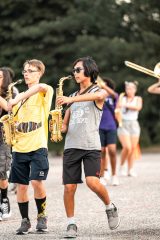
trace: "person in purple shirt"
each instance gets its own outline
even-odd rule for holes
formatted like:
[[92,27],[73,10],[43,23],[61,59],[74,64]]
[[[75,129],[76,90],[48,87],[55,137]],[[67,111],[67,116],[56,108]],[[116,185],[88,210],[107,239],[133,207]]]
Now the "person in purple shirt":
[[118,98],[118,94],[114,91],[115,87],[113,82],[112,80],[104,77],[102,82],[101,80],[100,87],[106,90],[108,94],[108,95],[105,100],[103,107],[103,111],[100,124],[99,129],[101,144],[101,176],[100,180],[103,185],[106,185],[107,183],[110,179],[110,174],[108,170],[108,163],[110,159],[111,170],[111,174],[112,176],[111,181],[112,185],[116,186],[119,185],[119,181],[117,176],[116,173],[116,164],[117,160],[116,153],[117,131],[117,123],[115,117],[115,113],[114,113],[116,106]]

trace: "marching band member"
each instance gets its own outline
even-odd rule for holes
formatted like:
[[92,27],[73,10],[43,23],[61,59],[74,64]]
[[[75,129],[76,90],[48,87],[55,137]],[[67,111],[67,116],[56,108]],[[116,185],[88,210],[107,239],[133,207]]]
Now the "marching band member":
[[154,94],[160,94],[160,79],[158,79],[158,82],[152,85],[148,88],[148,92]]
[[28,60],[24,63],[24,68],[22,72],[24,76],[25,82],[28,87],[28,90],[17,95],[17,97],[9,102],[9,110],[14,105],[16,106],[12,108],[17,126],[17,143],[13,147],[12,152],[13,160],[11,169],[10,182],[17,183],[17,200],[20,212],[22,218],[21,225],[16,232],[18,234],[25,234],[29,233],[31,229],[31,225],[28,212],[29,208],[29,200],[28,191],[29,181],[31,181],[34,192],[34,196],[37,208],[37,220],[36,231],[41,232],[46,232],[47,230],[46,202],[46,190],[43,182],[46,180],[49,168],[48,159],[47,142],[48,144],[48,116],[51,105],[53,93],[52,87],[46,84],[40,84],[39,81],[45,71],[45,67],[43,63],[36,59]]
[[[8,177],[11,165],[11,147],[4,143],[2,129],[2,123],[0,123],[0,185],[1,193],[0,212],[0,221],[8,219],[11,215],[10,202],[8,196]],[[12,69],[6,67],[2,67],[1,69],[0,67],[0,96],[1,94],[0,101],[0,117],[1,117],[7,114],[8,107],[7,106],[7,102],[5,99],[7,96],[7,92],[9,84],[11,84],[14,76],[14,73]],[[17,93],[17,91],[15,87],[13,89],[12,98],[13,96],[14,98]]]
[[92,191],[96,193],[106,206],[106,212],[110,229],[114,229],[118,227],[119,223],[119,219],[116,206],[111,202],[106,188],[100,183],[99,176],[100,172],[101,148],[99,133],[99,126],[104,100],[106,96],[106,91],[98,87],[95,83],[98,73],[98,68],[94,60],[90,57],[83,57],[75,61],[73,65],[73,74],[76,81],[80,86],[80,90],[69,97],[61,96],[57,98],[58,104],[72,104],[67,110],[65,114],[62,131],[67,132],[65,140],[65,148],[63,156],[63,172],[64,194],[64,202],[68,223],[67,229],[65,237],[77,237],[77,227],[74,216],[74,198],[77,187],[77,184],[82,183],[82,161],[84,165],[85,178],[87,185]]
[[117,159],[116,155],[117,155],[116,149],[117,137],[117,122],[115,116],[115,109],[117,104],[118,98],[118,94],[115,92],[114,87],[115,89],[114,84],[112,80],[107,78],[103,78],[103,81],[100,81],[100,87],[106,90],[107,94],[103,107],[103,111],[99,129],[101,144],[101,155],[102,153],[101,162],[101,176],[100,180],[102,184],[106,185],[110,179],[110,175],[108,167],[109,160],[110,160],[111,170],[111,177],[112,175],[111,181],[111,185],[115,186],[119,185],[119,181],[116,172]]
[[[123,125],[118,128],[118,135],[120,142],[122,146],[121,158],[120,169],[120,175],[129,176],[136,176],[136,174],[133,169],[134,161],[134,157],[135,149],[136,149],[139,142],[140,132],[140,127],[138,121],[138,116],[139,112],[142,108],[142,98],[139,96],[135,96],[137,89],[137,82],[125,82],[125,94],[122,98],[121,101],[118,101],[117,107],[121,109],[122,119],[122,124]],[[125,171],[124,166],[124,165],[127,159],[128,163],[128,172]]]

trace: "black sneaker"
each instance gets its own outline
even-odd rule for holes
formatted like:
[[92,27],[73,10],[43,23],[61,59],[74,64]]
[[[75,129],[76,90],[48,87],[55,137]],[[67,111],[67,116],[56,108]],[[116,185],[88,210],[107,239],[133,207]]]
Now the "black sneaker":
[[45,232],[48,232],[47,223],[47,216],[38,216],[37,220],[36,231],[39,232],[43,232],[41,233]]
[[77,236],[77,228],[76,224],[69,224],[67,227],[66,233],[64,237],[65,238],[76,238]]
[[109,228],[112,230],[116,229],[119,225],[120,223],[120,219],[118,215],[118,211],[115,205],[112,203],[113,207],[110,209],[106,210],[106,212],[108,220]]
[[22,220],[20,228],[17,229],[16,232],[17,235],[23,235],[28,234],[31,230],[31,225],[30,221],[26,218],[22,219]]
[[2,220],[6,220],[7,219],[11,216],[10,203],[8,198],[7,198],[3,199],[3,200],[1,204],[2,219]]

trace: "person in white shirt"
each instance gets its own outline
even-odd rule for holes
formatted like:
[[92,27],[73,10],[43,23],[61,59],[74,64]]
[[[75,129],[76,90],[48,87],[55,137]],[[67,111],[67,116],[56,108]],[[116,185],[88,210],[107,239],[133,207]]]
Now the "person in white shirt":
[[[142,108],[142,99],[140,96],[136,96],[137,88],[137,82],[125,82],[125,94],[120,101],[118,101],[117,107],[121,109],[122,120],[122,124],[123,125],[118,128],[118,134],[119,140],[122,146],[121,158],[120,167],[120,175],[127,176],[131,176],[135,178],[136,174],[133,169],[134,161],[134,156],[135,150],[139,142],[140,132],[140,126],[138,120],[138,116],[139,112]],[[128,171],[125,170],[125,164],[127,160],[128,166]]]

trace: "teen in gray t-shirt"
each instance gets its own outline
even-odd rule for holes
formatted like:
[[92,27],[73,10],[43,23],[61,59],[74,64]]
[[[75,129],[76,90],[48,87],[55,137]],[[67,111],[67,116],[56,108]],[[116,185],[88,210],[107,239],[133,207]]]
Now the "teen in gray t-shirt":
[[106,212],[110,229],[114,229],[118,227],[120,221],[118,216],[117,209],[113,203],[111,203],[107,190],[100,182],[99,177],[100,172],[101,150],[100,152],[101,147],[99,133],[99,127],[101,112],[106,95],[106,91],[98,88],[95,83],[98,73],[98,68],[94,60],[88,56],[75,61],[73,65],[73,74],[76,81],[79,84],[80,88],[79,92],[69,97],[61,96],[57,98],[57,104],[72,104],[66,111],[63,123],[62,131],[66,133],[65,148],[63,158],[63,172],[64,194],[64,203],[68,220],[68,224],[65,237],[77,237],[77,228],[74,217],[74,197],[78,183],[82,183],[81,175],[82,171],[82,163],[83,161],[85,177],[87,185],[92,191],[96,193],[106,206]]

